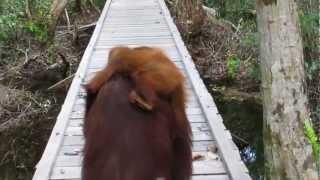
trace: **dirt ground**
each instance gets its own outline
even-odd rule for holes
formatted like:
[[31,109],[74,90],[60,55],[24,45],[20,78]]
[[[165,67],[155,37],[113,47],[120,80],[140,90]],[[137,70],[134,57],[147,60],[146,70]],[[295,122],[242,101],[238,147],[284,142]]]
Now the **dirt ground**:
[[42,154],[67,92],[70,81],[65,85],[51,87],[58,82],[74,74],[79,63],[93,31],[94,26],[84,27],[96,21],[99,15],[95,10],[84,9],[81,14],[71,18],[72,25],[69,29],[66,25],[66,19],[62,17],[57,28],[55,39],[53,44],[43,44],[35,40],[26,34],[19,41],[1,44],[0,49],[0,122],[0,179],[9,180],[23,180],[32,179],[35,165],[39,160]]

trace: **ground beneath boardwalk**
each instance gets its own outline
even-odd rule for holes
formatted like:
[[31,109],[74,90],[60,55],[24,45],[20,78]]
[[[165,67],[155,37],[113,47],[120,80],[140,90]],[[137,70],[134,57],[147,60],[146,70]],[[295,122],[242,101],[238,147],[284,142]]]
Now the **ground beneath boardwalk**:
[[100,15],[95,10],[83,9],[81,14],[76,16],[82,18],[71,18],[71,27],[66,26],[65,19],[62,18],[57,28],[55,39],[53,44],[44,44],[27,35],[19,38],[17,41],[0,43],[0,140],[0,179],[13,180],[25,180],[32,179],[35,165],[39,161],[51,132],[72,79],[57,85],[56,83],[66,78],[71,77],[75,72],[90,38],[94,28],[94,23]]

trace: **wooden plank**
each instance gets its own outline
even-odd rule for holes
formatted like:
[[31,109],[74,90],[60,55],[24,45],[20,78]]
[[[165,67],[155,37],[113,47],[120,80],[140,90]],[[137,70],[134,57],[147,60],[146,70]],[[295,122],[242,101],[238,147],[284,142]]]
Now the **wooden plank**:
[[[69,124],[66,130],[67,135],[68,133],[72,134],[75,133],[74,135],[83,135],[82,132],[79,134],[78,133],[83,130],[83,119],[74,120],[69,122]],[[190,124],[193,132],[211,132],[209,127],[207,123],[205,122],[193,122]],[[73,123],[72,126],[70,123]]]
[[156,8],[155,8],[154,4],[149,4],[150,9],[145,9],[142,7],[135,6],[129,7],[123,7],[125,8],[119,7],[112,7],[111,12],[110,10],[110,14],[118,12],[120,13],[135,12],[145,12],[149,14],[152,13],[159,13],[162,11],[160,10]]
[[103,39],[103,38],[97,42],[98,47],[99,46],[108,45],[116,46],[123,45],[141,45],[149,43],[162,44],[168,44],[173,43],[172,39],[170,37],[164,38],[163,37],[159,38],[151,38],[153,39],[144,38],[140,37],[142,38],[130,39],[126,39],[128,40],[122,39]]
[[127,38],[129,39],[133,37],[135,37],[137,39],[141,39],[148,38],[153,39],[151,38],[158,37],[160,39],[166,39],[170,38],[170,34],[166,32],[157,32],[159,33],[153,32],[155,33],[151,32],[145,33],[147,32],[142,33],[138,33],[134,32],[134,34],[127,33],[115,34],[110,33],[105,37],[100,40],[104,41],[108,41],[111,40],[122,41]]
[[168,27],[164,24],[154,23],[152,24],[133,24],[129,25],[125,24],[116,24],[118,25],[110,24],[105,24],[103,28],[104,29],[124,29],[145,28],[147,29],[152,28],[157,28],[161,29],[166,28]]
[[[74,120],[69,122],[68,128],[66,130],[66,135],[81,136],[83,135],[83,119],[79,120],[78,118],[78,120]],[[193,133],[205,132],[206,134],[208,131],[210,137],[211,137],[211,132],[209,127],[207,123],[205,122],[192,122],[194,123],[190,123],[191,127]],[[74,124],[69,124],[72,123]],[[212,139],[208,139],[210,140]]]
[[[227,174],[216,174],[214,175],[195,175],[191,177],[191,180],[229,180],[229,178]],[[66,179],[69,180],[81,180],[81,178],[72,178],[70,179]]]
[[[76,143],[83,143],[81,144],[85,143],[81,141],[83,137],[83,134],[82,127],[69,127],[65,133],[65,136],[69,138],[67,139],[66,140],[65,145],[79,145]],[[213,138],[210,131],[193,131],[193,141],[212,141],[213,139]],[[72,141],[75,140],[74,142]],[[77,144],[72,144],[75,143]]]
[[[133,12],[127,11],[125,12],[117,12],[110,14],[109,14],[108,18],[115,19],[119,18],[121,19],[125,18],[142,17],[151,17],[151,19],[153,19],[157,17],[158,18],[163,18],[162,13],[162,12],[153,12],[146,14],[148,13],[137,12]],[[156,11],[156,9],[154,10]]]
[[[73,145],[63,145],[60,150],[59,152],[59,156],[82,156],[83,152],[83,143],[80,142],[82,141],[78,141],[78,143],[76,143]],[[213,140],[209,141],[193,141],[193,146],[192,148],[193,152],[207,152],[209,146],[215,146],[215,141],[211,141]]]
[[[56,167],[73,167],[82,166],[83,154],[83,152],[75,154],[65,153],[63,154],[58,156],[55,166]],[[209,162],[210,162],[211,165],[213,163],[218,164],[222,164],[222,163],[217,155],[211,152],[206,151],[202,151],[203,152],[193,152],[202,156],[202,158],[193,162],[193,166],[200,166],[197,164],[205,164]],[[198,169],[198,174],[207,174],[205,173],[201,173]],[[204,172],[208,170],[204,169],[201,171]],[[224,165],[220,165],[218,166],[222,166]],[[225,171],[222,172],[225,173]],[[218,173],[220,172],[215,172]]]
[[[65,136],[63,144],[63,146],[83,146],[84,142],[84,137],[82,136]],[[206,151],[208,147],[211,144],[213,144],[213,139],[203,140],[198,140],[194,138],[193,141],[193,147],[194,151]]]
[[168,27],[164,24],[160,23],[156,21],[153,23],[148,23],[132,24],[109,24],[111,23],[107,24],[108,23],[104,24],[104,25],[103,29],[110,28],[114,28],[112,29],[117,28],[122,29],[126,28],[124,29],[135,28],[141,28],[143,27],[148,28],[152,28],[156,27],[160,28],[164,28]]
[[[188,115],[188,117],[187,117],[190,123],[197,123],[206,122],[206,121],[203,115],[201,114],[202,115],[196,114],[198,115]],[[82,122],[84,118],[83,116],[73,116],[75,117],[71,117],[70,119],[70,123],[69,125],[71,126],[75,126],[70,124],[73,123],[76,124],[78,123],[78,124]],[[77,122],[72,122],[74,121],[79,121]]]
[[[151,20],[155,18],[164,20],[164,18],[161,11],[153,10],[152,12],[148,13],[147,12],[144,14],[142,13],[145,11],[137,11],[133,12],[133,11],[128,10],[123,12],[115,11],[109,13],[108,18],[106,22],[112,20],[118,19],[125,20],[135,20],[132,18],[140,19]],[[147,15],[146,17],[146,13],[147,13]]]
[[[212,174],[210,175],[219,174],[217,175],[225,174],[226,172],[224,168],[222,163],[218,161],[195,161],[193,164],[193,174],[195,175]],[[81,167],[79,166],[75,167],[55,167],[53,170],[51,177],[51,179],[73,179],[80,178],[81,176]]]
[[[162,49],[165,53],[169,55],[172,54],[176,55],[177,56],[181,57],[180,53],[178,52],[177,52],[175,44],[172,44],[172,46],[157,46],[145,45],[147,46],[156,47]],[[111,48],[107,48],[103,49],[97,49],[95,50],[95,54],[99,55],[104,54],[108,54]],[[133,46],[127,45],[132,48],[137,47],[139,46]],[[131,30],[134,31],[136,30]]]
[[153,43],[147,42],[149,43],[139,43],[133,44],[135,43],[129,44],[122,43],[107,45],[109,44],[100,44],[94,47],[96,51],[97,50],[101,50],[110,49],[113,47],[118,46],[127,46],[131,48],[143,46],[156,46],[162,48],[167,48],[171,47],[174,48],[175,46],[175,44],[174,43],[160,44],[152,42]]
[[[120,2],[113,2],[112,9],[112,10],[117,9],[122,9],[120,10],[127,9],[141,9],[146,6],[158,6],[160,5],[156,5],[158,4],[153,2],[147,1],[136,1],[128,2],[130,1],[122,2],[118,1]],[[159,8],[158,9],[159,11]]]
[[130,32],[126,30],[127,31],[123,31],[123,29],[121,33],[121,31],[113,30],[104,30],[102,33],[108,34],[108,38],[116,38],[114,39],[128,38],[132,37],[145,38],[147,37],[150,38],[155,36],[160,37],[167,37],[172,35],[167,31],[135,31],[137,32],[130,31]]
[[47,145],[41,159],[37,164],[35,173],[32,180],[42,180],[49,179],[50,173],[53,167],[59,148],[63,141],[63,133],[66,128],[69,116],[72,110],[72,107],[74,103],[78,93],[82,79],[84,75],[90,57],[93,51],[93,47],[97,40],[99,33],[102,28],[102,24],[106,16],[111,1],[108,1],[105,5],[104,9],[101,15],[85,52],[74,79],[69,90],[64,103],[62,106],[61,111],[58,116],[56,123],[53,129]]
[[158,14],[151,15],[147,17],[145,16],[129,14],[125,16],[120,16],[108,17],[108,19],[104,22],[108,24],[110,23],[114,23],[116,24],[120,22],[125,24],[126,22],[131,23],[131,22],[135,24],[138,22],[141,22],[160,21],[164,22],[164,17]]
[[[59,152],[59,156],[82,156],[83,152],[83,144],[81,141],[81,139],[77,139],[79,140],[78,143],[74,143],[73,145],[67,144],[69,145],[63,145],[60,150]],[[201,153],[203,152],[207,152],[209,146],[215,146],[215,141],[211,140],[209,141],[193,141],[193,149],[192,147],[193,152]]]
[[110,19],[104,24],[109,25],[127,25],[125,26],[135,25],[156,24],[160,24],[164,23],[164,20],[160,18],[149,19],[137,18],[131,17],[130,19],[124,18]]
[[[158,4],[157,3],[149,2],[136,2],[136,1],[133,3],[128,2],[118,3],[114,2],[112,6],[111,11],[118,10],[142,10],[145,8],[149,8],[147,7],[154,8],[159,11],[160,9]],[[144,9],[146,10],[150,10],[151,9]]]
[[172,46],[172,44],[166,40],[160,40],[151,42],[146,40],[142,40],[144,41],[136,42],[125,42],[113,41],[104,42],[106,41],[99,42],[95,48],[96,49],[104,48],[108,48],[118,46],[137,46],[135,47],[144,46],[157,46],[155,45],[162,46]]
[[83,118],[81,119],[73,119],[69,121],[69,123],[68,127],[82,127],[84,124],[84,119]]
[[104,32],[110,30],[120,32],[144,32],[144,31],[148,32],[156,31],[154,32],[161,31],[167,31],[168,33],[168,27],[164,24],[154,24],[156,25],[142,26],[112,26],[108,25],[103,27],[102,31]]
[[152,20],[144,20],[138,21],[140,20],[134,21],[135,20],[127,21],[126,20],[120,21],[113,21],[111,20],[106,22],[105,25],[105,26],[112,25],[117,25],[134,26],[150,25],[157,24],[163,24],[166,22],[162,19],[156,19]]
[[[189,116],[198,115],[202,115],[202,109],[197,107],[193,108],[186,108],[186,113],[189,118]],[[71,119],[75,119],[84,118],[84,109],[80,109],[82,110],[72,111],[72,112],[70,116]]]
[[[82,127],[68,127],[65,133],[64,132],[65,138],[64,138],[65,140],[64,145],[79,145],[79,143],[84,144],[83,134]],[[193,141],[209,141],[214,140],[210,131],[193,131]]]
[[151,10],[149,9],[154,9],[159,11],[160,8],[158,4],[150,2],[136,2],[134,3],[127,3],[129,4],[123,3],[113,3],[111,10],[111,11],[120,10],[140,10],[147,9]]
[[[190,121],[192,129],[192,131],[209,131],[210,133],[210,129],[208,125],[205,121]],[[68,126],[68,130],[70,128],[79,127],[83,127],[84,118],[79,118],[75,119],[70,119]],[[202,115],[194,115],[192,116],[198,117],[202,117]],[[204,119],[203,117],[202,120]]]
[[239,152],[234,150],[230,143],[230,140],[226,138],[225,128],[222,122],[222,118],[218,114],[218,113],[211,96],[208,92],[198,73],[192,60],[183,42],[177,29],[163,0],[158,0],[159,3],[165,15],[167,21],[170,28],[179,51],[184,59],[183,58],[186,68],[187,72],[195,90],[199,100],[201,106],[212,130],[215,139],[216,139],[219,149],[221,149],[220,153],[226,165],[229,174],[231,179],[237,180],[239,179],[244,180],[251,179],[246,168],[241,163]]
[[104,34],[102,35],[101,35],[98,41],[99,42],[117,42],[122,41],[130,43],[131,42],[143,42],[145,41],[154,42],[152,41],[157,42],[175,42],[172,39],[171,35],[167,36],[162,36],[144,37],[137,37],[119,38],[112,38],[109,36]]

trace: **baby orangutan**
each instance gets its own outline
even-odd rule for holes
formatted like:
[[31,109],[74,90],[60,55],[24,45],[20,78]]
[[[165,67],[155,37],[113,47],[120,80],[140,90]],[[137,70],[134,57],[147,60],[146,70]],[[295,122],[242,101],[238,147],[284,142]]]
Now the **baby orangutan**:
[[152,111],[155,105],[156,96],[167,99],[170,103],[175,111],[175,115],[179,123],[183,124],[188,123],[187,120],[185,110],[186,96],[184,84],[185,80],[183,75],[172,61],[164,54],[162,50],[158,48],[144,47],[131,48],[125,47],[116,47],[111,49],[109,54],[107,66],[102,71],[98,72],[94,78],[85,86],[88,93],[96,94],[103,84],[109,80],[113,75],[118,74],[128,75],[134,81],[135,89],[128,95],[131,102],[136,104],[147,111]]

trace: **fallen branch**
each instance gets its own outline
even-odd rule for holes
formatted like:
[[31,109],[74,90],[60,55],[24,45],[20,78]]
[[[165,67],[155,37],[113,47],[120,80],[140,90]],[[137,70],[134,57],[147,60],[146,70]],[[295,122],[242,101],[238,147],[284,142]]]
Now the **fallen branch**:
[[67,8],[66,8],[64,9],[67,22],[68,31],[72,30],[71,29],[70,23],[71,25],[68,13]]
[[[75,24],[71,25],[70,26],[71,29],[69,30],[74,30],[78,25],[78,30],[81,31],[85,30],[89,28],[95,27],[97,22],[94,22],[89,24],[83,25],[80,26],[79,25]],[[56,27],[61,31],[65,31],[63,30],[68,29],[68,26],[60,26]]]
[[231,133],[232,137],[248,145],[250,145],[250,143],[246,140],[243,138],[242,138],[239,136],[233,133]]
[[47,90],[52,90],[58,88],[62,86],[66,86],[65,87],[71,83],[71,81],[73,78],[75,74],[73,74],[64,79],[56,83],[48,88]]
[[239,31],[239,27],[238,27],[231,22],[227,20],[220,18],[222,19],[217,19],[217,15],[218,15],[217,11],[213,8],[208,7],[206,6],[202,6],[204,11],[205,11],[205,13],[209,20],[215,24],[217,24],[221,26],[226,27],[226,28],[229,27],[237,31]]
[[82,30],[90,28],[96,26],[96,23],[98,22],[93,22],[93,23],[85,25],[79,27],[78,30]]
[[208,7],[203,5],[203,7],[202,5],[204,12],[205,10],[206,15],[210,17],[211,18],[215,18],[217,15],[217,13],[215,9]]

